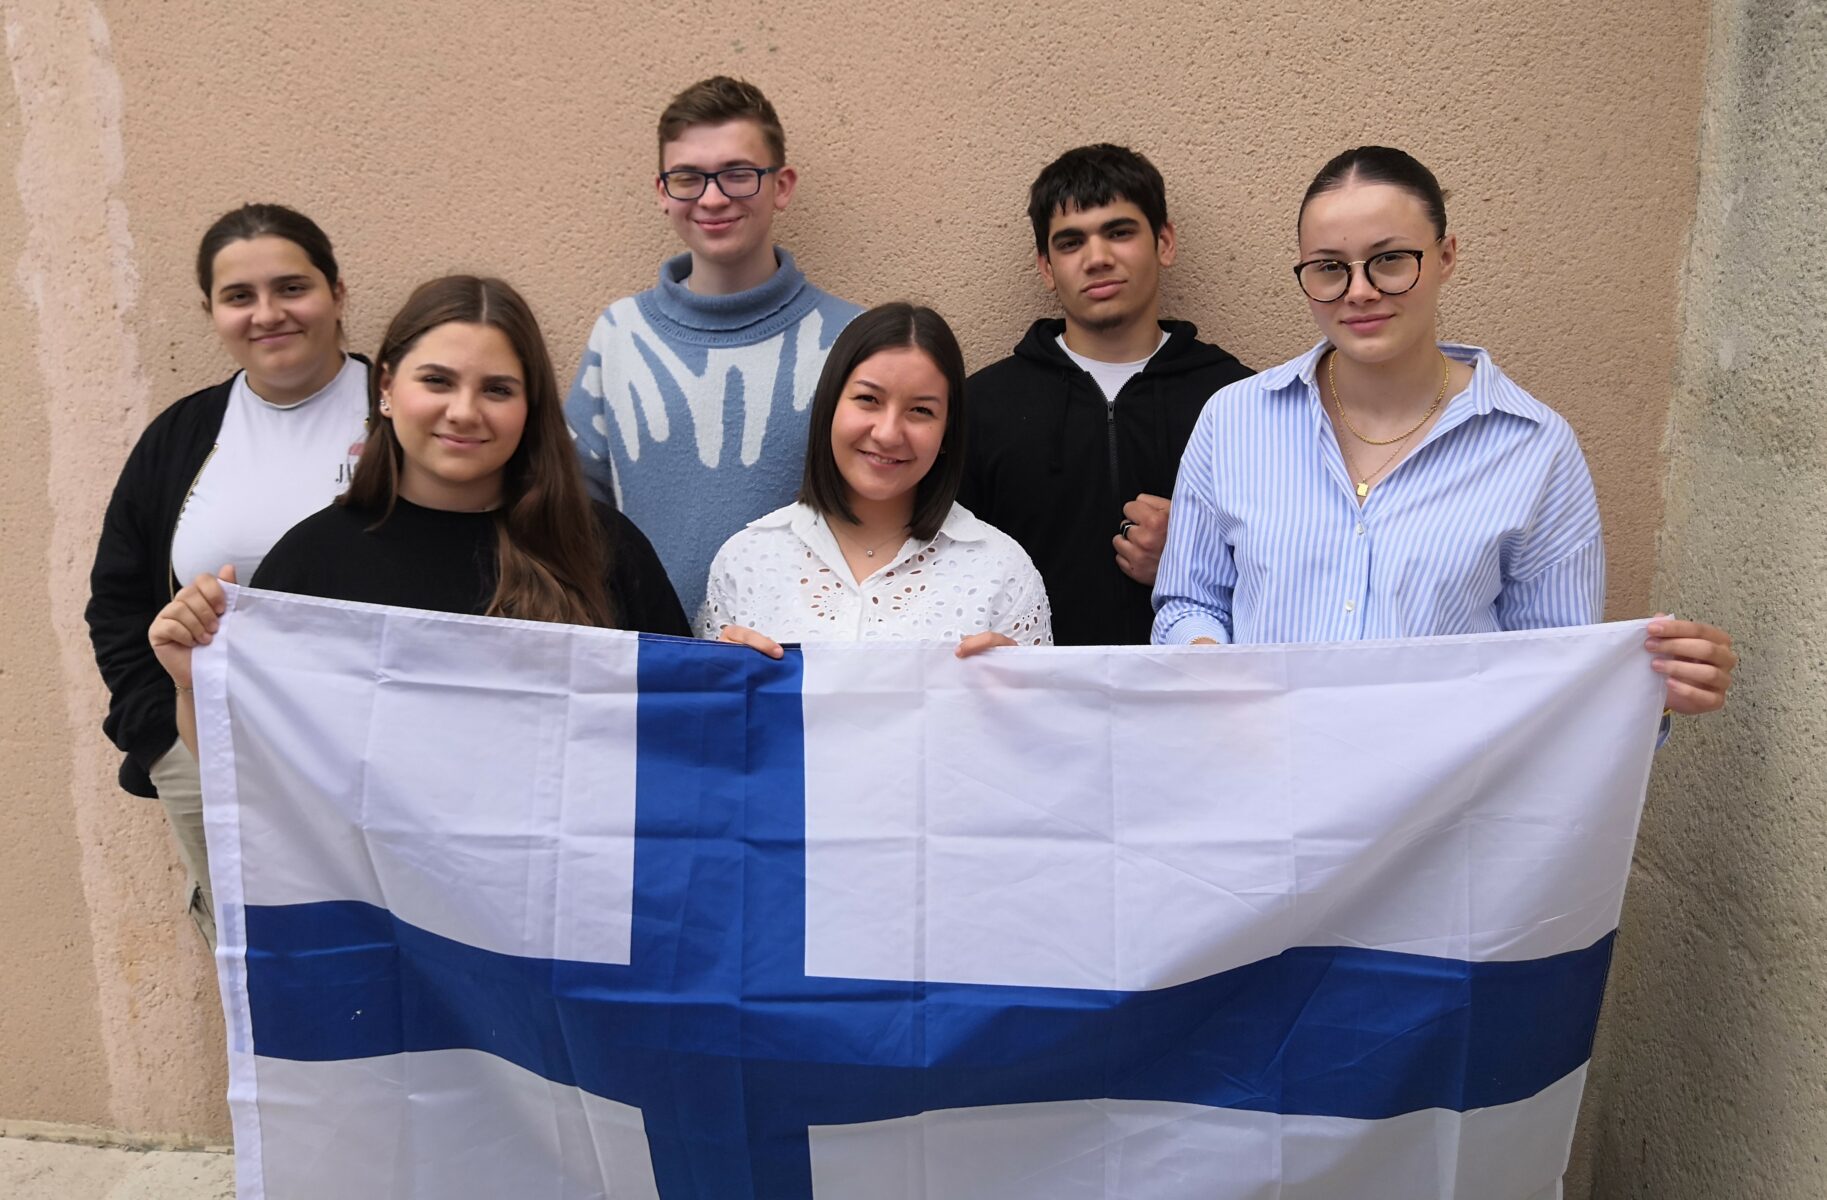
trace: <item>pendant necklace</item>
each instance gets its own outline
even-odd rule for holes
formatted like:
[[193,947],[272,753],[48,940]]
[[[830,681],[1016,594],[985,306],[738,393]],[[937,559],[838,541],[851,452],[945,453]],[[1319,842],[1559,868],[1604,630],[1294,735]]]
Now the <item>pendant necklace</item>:
[[1335,349],[1327,358],[1327,383],[1341,421],[1354,438],[1367,445],[1378,446],[1394,445],[1398,448],[1374,471],[1366,474],[1357,481],[1355,488],[1356,495],[1361,500],[1367,497],[1371,488],[1370,480],[1387,469],[1402,452],[1403,445],[1433,417],[1443,401],[1450,377],[1450,361],[1442,354],[1443,371],[1442,380],[1433,401],[1419,420],[1406,431],[1395,437],[1387,439],[1373,439],[1365,436],[1353,425],[1346,411],[1336,384],[1335,367],[1337,353]]
[[[907,532],[905,528],[878,542],[873,546],[864,547],[858,542],[851,543],[863,551],[865,557],[872,558],[876,556],[876,552],[892,540],[898,538],[904,542],[906,538]],[[835,535],[838,531],[835,524],[829,525]],[[840,543],[844,540],[840,537]]]
[[1401,438],[1394,451],[1373,471],[1367,473],[1357,481],[1355,488],[1357,497],[1362,500],[1368,496],[1372,486],[1370,481],[1379,476],[1390,467],[1403,452],[1408,438],[1413,433],[1412,429],[1409,434]]

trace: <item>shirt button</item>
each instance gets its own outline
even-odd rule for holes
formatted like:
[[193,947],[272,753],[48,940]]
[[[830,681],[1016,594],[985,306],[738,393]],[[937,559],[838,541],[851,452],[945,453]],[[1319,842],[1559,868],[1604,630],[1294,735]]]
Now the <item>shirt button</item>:
[[1355,601],[1347,600],[1344,605],[1344,608],[1347,613],[1351,613],[1355,611]]
[[1364,536],[1366,531],[1365,525],[1362,522],[1356,523],[1355,532],[1357,536]]

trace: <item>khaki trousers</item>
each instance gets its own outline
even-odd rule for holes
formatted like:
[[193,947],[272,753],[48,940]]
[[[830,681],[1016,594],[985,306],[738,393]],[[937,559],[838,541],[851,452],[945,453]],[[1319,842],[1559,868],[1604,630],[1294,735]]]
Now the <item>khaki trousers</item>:
[[217,938],[204,829],[199,766],[180,738],[151,768],[149,773],[164,806],[188,876],[187,907],[189,914],[212,951],[216,948]]

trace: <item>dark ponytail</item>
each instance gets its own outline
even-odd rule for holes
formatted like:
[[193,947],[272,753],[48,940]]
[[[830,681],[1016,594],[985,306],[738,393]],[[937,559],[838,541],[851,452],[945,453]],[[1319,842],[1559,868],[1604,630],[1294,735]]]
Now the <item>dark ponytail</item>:
[[299,246],[334,291],[339,281],[339,269],[330,240],[314,221],[293,209],[278,204],[246,204],[219,217],[203,235],[197,252],[196,269],[198,283],[207,302],[212,294],[214,259],[222,249],[233,242],[267,236],[283,238]]
[[1433,173],[1416,159],[1402,150],[1380,146],[1362,146],[1342,152],[1324,165],[1312,180],[1303,197],[1297,217],[1297,234],[1300,219],[1310,201],[1317,196],[1351,182],[1388,184],[1409,192],[1421,201],[1437,237],[1444,237],[1446,230],[1445,194]]

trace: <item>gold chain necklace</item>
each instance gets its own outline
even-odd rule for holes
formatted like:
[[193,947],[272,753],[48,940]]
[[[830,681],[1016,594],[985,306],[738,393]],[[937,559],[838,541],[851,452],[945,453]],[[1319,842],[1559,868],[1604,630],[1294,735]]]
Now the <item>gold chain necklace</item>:
[[1337,412],[1348,431],[1358,440],[1368,445],[1379,446],[1390,445],[1405,441],[1430,420],[1444,399],[1450,376],[1450,361],[1442,354],[1443,370],[1442,381],[1433,402],[1417,423],[1404,433],[1389,439],[1373,439],[1365,436],[1352,424],[1345,410],[1335,379],[1336,349],[1327,357],[1327,380]]
[[[1336,350],[1327,358],[1327,381],[1337,411],[1342,422],[1353,437],[1364,444],[1376,446],[1395,445],[1395,449],[1375,470],[1360,477],[1355,486],[1355,494],[1362,502],[1371,490],[1371,479],[1381,476],[1401,456],[1407,441],[1431,419],[1443,400],[1450,376],[1450,361],[1442,354],[1443,375],[1440,387],[1432,403],[1419,421],[1403,433],[1394,438],[1380,440],[1367,438],[1352,425],[1343,405],[1336,383],[1334,368]],[[1344,448],[1341,443],[1341,457],[1344,458]]]
[[1372,487],[1371,480],[1383,474],[1397,459],[1404,452],[1406,440],[1415,432],[1411,429],[1408,434],[1403,435],[1395,449],[1374,471],[1367,473],[1358,480],[1355,487],[1356,496],[1361,500],[1367,497]]

